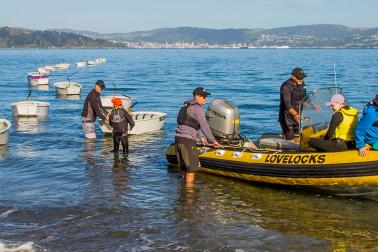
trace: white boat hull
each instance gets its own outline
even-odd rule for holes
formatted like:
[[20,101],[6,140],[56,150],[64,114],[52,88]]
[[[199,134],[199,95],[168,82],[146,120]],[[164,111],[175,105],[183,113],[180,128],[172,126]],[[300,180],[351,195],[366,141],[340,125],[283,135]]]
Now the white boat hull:
[[65,63],[59,63],[61,64],[56,64],[55,67],[57,69],[68,69],[70,65],[71,64]]
[[77,68],[86,67],[87,66],[87,62],[77,62],[76,65]]
[[43,67],[39,68],[37,68],[37,71],[42,74],[46,74],[46,75],[50,74],[50,70],[47,69]]
[[4,145],[8,143],[9,135],[9,130],[11,126],[11,124],[8,120],[4,119],[0,119],[0,145]]
[[49,71],[52,72],[56,71],[56,70],[55,66],[45,66],[44,68]]
[[96,61],[87,61],[87,65],[91,67],[96,66]]
[[[130,131],[129,132],[130,135],[138,135],[151,132],[157,131],[163,128],[165,122],[166,114],[167,113],[148,111],[138,111],[136,112],[132,112],[132,117],[135,123],[135,124],[134,128]],[[110,134],[112,133],[112,129],[108,123],[101,120],[99,122],[102,132],[106,134]]]
[[48,85],[49,79],[50,78],[41,78],[37,79],[28,79],[29,85],[31,86],[44,85]]
[[56,92],[56,93],[58,96],[63,95],[80,95],[80,94],[82,87],[80,84],[73,82],[59,82],[54,84]]
[[98,64],[102,64],[106,63],[106,59],[104,58],[97,58],[99,59],[95,59],[95,63]]
[[20,102],[15,102],[11,104],[13,115],[15,117],[21,116],[40,117],[46,117],[48,113],[49,106],[50,104],[46,102],[36,101],[22,101]]
[[28,78],[29,85],[33,86],[40,85],[47,85],[49,80],[49,76],[45,74],[38,72],[29,72],[28,75],[27,80]]
[[122,102],[123,108],[128,109],[133,106],[136,102],[136,101],[134,98],[125,96],[100,96],[101,98],[102,105],[105,109],[105,110],[109,112],[113,109],[113,105],[111,101],[114,98],[118,98],[122,99]]

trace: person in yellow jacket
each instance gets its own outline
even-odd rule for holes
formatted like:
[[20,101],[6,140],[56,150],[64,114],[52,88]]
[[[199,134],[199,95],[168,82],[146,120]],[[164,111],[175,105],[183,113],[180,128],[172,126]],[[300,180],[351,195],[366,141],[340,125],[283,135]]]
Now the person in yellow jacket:
[[355,148],[355,140],[354,133],[358,120],[358,111],[354,108],[346,105],[344,96],[340,94],[336,94],[331,97],[330,101],[326,103],[326,106],[330,106],[334,112],[332,116],[328,130],[323,139],[315,138],[309,140],[309,145],[319,151],[327,152],[331,152],[342,151]]

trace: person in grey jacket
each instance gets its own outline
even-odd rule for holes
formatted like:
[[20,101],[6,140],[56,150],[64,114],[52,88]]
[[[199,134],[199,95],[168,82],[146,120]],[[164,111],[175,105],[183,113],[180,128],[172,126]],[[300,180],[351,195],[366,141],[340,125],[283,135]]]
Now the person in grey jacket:
[[200,168],[199,159],[195,140],[200,139],[202,143],[207,145],[209,141],[214,147],[218,148],[221,146],[214,137],[206,121],[205,114],[201,107],[205,105],[207,96],[211,94],[202,87],[199,87],[193,90],[193,99],[185,102],[183,107],[180,109],[177,120],[178,124],[176,131],[175,141],[177,158],[179,162],[180,166],[184,173],[184,179],[186,184],[190,184],[194,182],[195,174]]
[[109,115],[103,107],[100,97],[100,93],[105,89],[105,83],[101,80],[97,80],[94,87],[88,94],[85,100],[82,113],[82,121],[83,129],[85,136],[85,138],[90,139],[95,139],[96,137],[95,129],[94,124],[97,116],[104,120],[104,121],[109,119]]

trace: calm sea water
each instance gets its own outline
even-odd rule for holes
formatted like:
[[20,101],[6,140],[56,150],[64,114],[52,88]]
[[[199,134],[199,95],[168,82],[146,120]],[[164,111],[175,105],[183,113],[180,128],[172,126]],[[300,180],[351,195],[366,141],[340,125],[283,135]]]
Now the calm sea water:
[[[330,195],[255,184],[203,174],[198,175],[194,188],[183,188],[180,172],[168,168],[165,158],[165,148],[173,141],[176,115],[181,103],[190,97],[194,87],[203,86],[211,91],[212,97],[225,98],[238,105],[241,113],[241,128],[243,135],[256,139],[262,132],[278,132],[277,116],[280,84],[287,79],[292,68],[302,66],[308,75],[306,81],[309,91],[334,85],[333,67],[336,63],[337,84],[342,87],[350,103],[360,110],[378,92],[378,50],[273,50],[99,50],[89,49],[84,50],[0,50],[0,118],[7,118],[13,122],[8,146],[0,148],[0,251],[22,245],[28,250],[43,251],[302,251],[378,251],[378,202],[354,198],[343,198]],[[98,128],[96,143],[83,140],[80,117],[83,101],[97,79],[102,79],[109,85],[104,94],[113,94],[112,82],[118,86],[117,92],[135,97],[139,101],[134,109],[166,112],[168,116],[163,130],[156,133],[130,137],[130,153],[128,158],[115,158],[111,152],[113,140],[103,136]],[[47,101],[51,104],[48,118],[44,121],[13,121],[10,103],[26,99],[28,86],[26,78],[27,73],[44,64],[54,64],[63,60],[72,64],[79,60],[89,60],[105,56],[107,63],[96,67],[77,69],[72,65],[70,69],[51,74],[49,90],[34,90],[31,95],[34,100]],[[84,85],[80,99],[60,99],[56,97],[52,83],[65,80],[66,76],[77,71],[72,79]]]

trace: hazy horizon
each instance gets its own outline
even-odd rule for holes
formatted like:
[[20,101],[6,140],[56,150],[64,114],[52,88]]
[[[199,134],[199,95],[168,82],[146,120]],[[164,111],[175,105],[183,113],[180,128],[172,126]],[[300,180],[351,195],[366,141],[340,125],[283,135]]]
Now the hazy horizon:
[[338,24],[356,28],[370,28],[377,27],[378,21],[376,14],[378,7],[378,1],[368,0],[357,1],[347,0],[337,0],[333,1],[319,0],[315,2],[308,2],[297,0],[280,1],[276,0],[259,0],[255,1],[239,0],[230,1],[224,0],[184,1],[164,0],[156,1],[148,0],[130,1],[115,0],[106,2],[94,1],[80,1],[66,0],[62,2],[56,2],[17,0],[2,3],[2,14],[0,18],[0,26],[21,27],[33,30],[64,29],[82,30],[103,33],[120,33],[149,30],[163,28],[190,27],[217,29],[250,29],[261,28],[266,29],[302,25],[325,24]]

